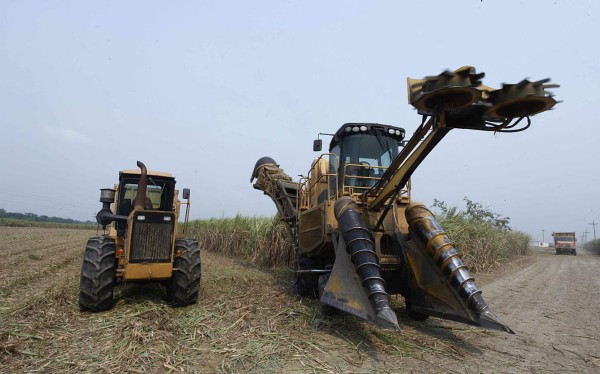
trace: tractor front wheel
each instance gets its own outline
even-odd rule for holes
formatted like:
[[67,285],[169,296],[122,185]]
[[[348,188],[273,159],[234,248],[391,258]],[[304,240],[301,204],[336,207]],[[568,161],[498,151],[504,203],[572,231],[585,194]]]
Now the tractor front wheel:
[[407,315],[413,320],[418,321],[423,321],[428,319],[429,317],[428,315],[412,310],[411,306],[411,302],[409,298],[405,298],[405,303]]
[[113,292],[117,262],[115,255],[115,243],[112,238],[105,236],[94,237],[89,239],[85,249],[82,267],[80,282],[79,305],[80,311],[98,312],[110,309],[113,304]]
[[177,239],[175,245],[175,252],[182,251],[181,255],[175,257],[173,265],[173,274],[167,285],[167,298],[172,306],[179,307],[197,303],[200,286],[201,272],[201,264],[200,249],[198,241],[187,238]]
[[[318,276],[314,274],[310,273],[304,273],[300,274],[296,273],[295,275],[294,286],[293,284],[294,293],[302,297],[317,298],[319,297],[318,282]],[[316,269],[317,267],[314,261],[307,257],[302,256],[298,261],[297,266],[297,270],[305,270]]]
[[[330,277],[330,273],[326,273],[318,277],[318,291],[319,301],[323,294],[326,285]],[[320,302],[320,310],[322,315],[327,316],[337,315],[340,310],[336,308],[322,302]]]

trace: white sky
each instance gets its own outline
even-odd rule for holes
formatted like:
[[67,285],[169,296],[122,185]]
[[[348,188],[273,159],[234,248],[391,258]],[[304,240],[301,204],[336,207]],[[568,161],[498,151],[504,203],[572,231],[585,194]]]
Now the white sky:
[[418,78],[471,64],[487,74],[483,81],[490,86],[549,77],[563,87],[553,90],[562,102],[555,110],[533,117],[533,127],[520,134],[498,134],[460,130],[451,132],[417,170],[413,178],[413,197],[430,205],[435,197],[460,207],[465,196],[511,218],[511,225],[541,240],[541,231],[592,230],[589,221],[600,220],[598,122],[600,107],[599,3],[592,1],[320,1],[157,2],[151,1],[1,1],[0,9],[0,209],[90,220],[100,208],[99,188],[113,186],[121,169],[133,168],[139,159],[152,170],[170,171],[177,177],[179,188],[192,188],[192,218],[276,214],[274,203],[250,186],[249,179],[255,161],[264,154],[275,158],[290,175],[306,174],[313,158],[312,143],[318,132],[335,132],[344,122],[376,122],[402,126],[411,135],[421,119],[407,103],[405,77]]

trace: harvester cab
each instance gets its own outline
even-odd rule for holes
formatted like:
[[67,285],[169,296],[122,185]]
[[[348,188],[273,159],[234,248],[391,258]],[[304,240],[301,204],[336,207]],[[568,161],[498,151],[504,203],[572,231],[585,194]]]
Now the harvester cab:
[[[313,161],[308,174],[295,183],[270,156],[259,159],[253,171],[254,187],[271,197],[284,221],[288,224],[291,240],[296,249],[294,290],[300,295],[318,297],[326,309],[332,307],[348,312],[387,328],[399,328],[397,317],[390,303],[390,294],[402,294],[409,317],[421,320],[433,316],[513,333],[511,329],[491,311],[453,244],[427,208],[411,199],[410,177],[422,161],[451,129],[462,129],[501,132],[519,132],[531,126],[530,117],[553,107],[557,103],[544,89],[556,86],[547,84],[548,80],[533,82],[525,80],[517,84],[505,84],[498,91],[483,85],[480,80],[485,75],[468,66],[423,79],[408,79],[409,102],[422,116],[422,121],[411,138],[406,142],[404,129],[388,125],[365,123],[345,123],[332,137],[328,153],[323,154]],[[317,139],[312,146],[315,151],[322,150],[322,139]]]
[[405,129],[381,124],[359,123],[349,123],[342,126],[333,136],[330,146],[327,163],[329,164],[329,174],[335,174],[336,178],[330,179],[340,181],[337,186],[329,186],[333,196],[345,196],[362,195],[373,187],[381,178],[393,160],[397,157],[399,148],[402,144],[405,134]]
[[[96,216],[97,222],[109,233],[89,239],[84,254],[80,284],[79,306],[81,311],[99,312],[111,308],[113,304],[113,291],[116,281],[133,282],[160,282],[166,285],[168,299],[174,307],[188,305],[197,302],[201,272],[200,250],[198,242],[194,239],[186,238],[190,205],[188,188],[183,190],[184,202],[179,201],[175,178],[169,173],[148,171],[143,163],[138,161],[139,170],[125,170],[120,172],[118,184],[113,188],[102,188],[100,200],[103,206]],[[178,224],[180,215],[181,205],[186,205],[182,234],[179,234]]]

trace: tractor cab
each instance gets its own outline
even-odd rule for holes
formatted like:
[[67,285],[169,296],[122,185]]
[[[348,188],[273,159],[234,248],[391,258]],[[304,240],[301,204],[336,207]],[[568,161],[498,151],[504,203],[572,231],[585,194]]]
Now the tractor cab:
[[[143,210],[148,210],[172,212],[174,207],[175,185],[176,182],[174,177],[168,173],[149,171],[147,177],[147,183],[145,200]],[[137,197],[138,189],[138,184],[140,180],[140,170],[124,170],[119,173],[119,180],[117,202],[117,215],[128,216],[132,211]],[[122,236],[126,228],[127,222],[123,221],[115,221],[116,229]]]
[[[148,174],[148,178],[146,196],[149,201],[146,205],[145,209],[152,210],[169,211],[173,210],[173,198],[175,190],[175,178],[169,173],[154,172],[150,171]],[[140,170],[125,170],[120,172],[119,179],[118,204],[118,214],[127,215],[131,212],[135,200],[137,196],[138,187],[138,183],[140,179]]]
[[[365,123],[346,123],[334,135],[330,144],[329,155],[329,173],[337,176],[337,196],[350,195],[357,193],[361,194],[369,190],[378,182],[397,155],[405,135],[405,129],[386,125]],[[330,185],[330,189],[336,188]]]

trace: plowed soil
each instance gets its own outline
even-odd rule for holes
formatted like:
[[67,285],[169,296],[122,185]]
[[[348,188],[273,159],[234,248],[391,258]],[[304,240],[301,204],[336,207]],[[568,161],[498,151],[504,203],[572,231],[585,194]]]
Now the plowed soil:
[[515,335],[481,329],[433,318],[423,322],[409,321],[401,297],[393,302],[403,326],[401,332],[382,330],[349,315],[321,317],[318,301],[295,298],[291,291],[292,273],[288,270],[257,269],[230,258],[203,252],[203,272],[199,304],[183,308],[170,308],[164,300],[165,292],[159,285],[128,284],[117,286],[114,309],[103,313],[80,313],[77,302],[81,259],[87,238],[96,235],[94,231],[57,229],[0,227],[0,372],[352,372],[369,373],[402,372],[600,372],[600,256],[579,251],[577,256],[557,255],[547,250],[537,250],[491,274],[479,275],[477,281],[494,312],[516,331]]

